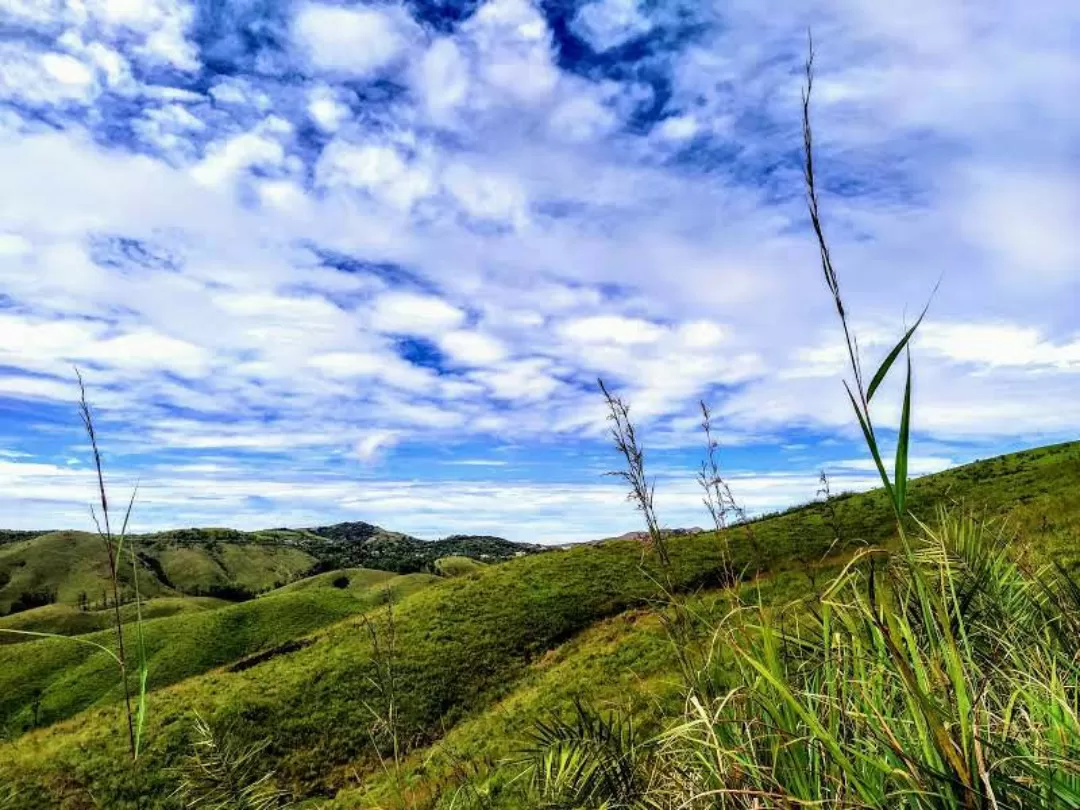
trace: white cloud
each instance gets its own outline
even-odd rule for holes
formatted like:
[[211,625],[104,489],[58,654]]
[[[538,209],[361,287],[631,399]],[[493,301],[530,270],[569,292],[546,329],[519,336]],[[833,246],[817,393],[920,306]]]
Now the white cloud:
[[703,349],[715,347],[722,342],[725,336],[724,330],[716,324],[708,321],[694,321],[678,325],[677,338],[688,347],[695,349]]
[[417,161],[408,162],[394,146],[385,144],[354,144],[343,141],[335,141],[323,151],[316,169],[317,182],[325,188],[342,187],[365,191],[381,202],[389,204],[398,209],[408,210],[435,190],[430,168]]
[[469,68],[458,46],[452,39],[444,37],[433,41],[421,59],[415,71],[414,81],[425,103],[428,114],[437,121],[445,121],[467,97],[470,83]]
[[490,390],[493,396],[503,401],[541,401],[553,395],[561,386],[560,381],[551,374],[551,362],[545,359],[527,359],[500,364],[489,370],[477,372],[473,375],[475,379],[482,381]]
[[15,257],[24,256],[32,251],[32,244],[24,237],[18,234],[6,233],[0,233],[0,256],[13,256]]
[[1000,323],[939,324],[930,322],[919,336],[918,345],[958,363],[970,363],[988,366],[1045,367],[1080,370],[1080,337],[1065,343],[1055,343],[1044,338],[1036,328]]
[[402,292],[391,292],[380,296],[375,300],[371,314],[371,326],[381,332],[409,334],[423,336],[439,335],[455,328],[465,320],[465,314],[461,310],[441,299],[433,296]]
[[373,432],[356,442],[353,449],[353,455],[361,461],[370,463],[388,451],[398,440],[397,434],[390,431]]
[[164,370],[195,377],[205,374],[209,367],[209,355],[203,348],[184,341],[144,330],[106,339],[92,346],[83,349],[84,357],[115,367],[148,370]]
[[457,361],[463,364],[471,366],[486,366],[501,360],[506,356],[506,348],[502,343],[493,337],[480,332],[461,330],[455,330],[441,335],[438,340],[440,348]]
[[66,54],[46,53],[41,56],[41,64],[44,69],[53,79],[61,84],[78,88],[75,92],[81,94],[92,84],[94,79],[92,71],[82,62]]
[[565,322],[560,327],[560,333],[568,339],[585,343],[601,343],[635,345],[653,343],[661,339],[665,333],[665,329],[660,325],[644,320],[615,315],[596,315]]
[[605,51],[623,44],[631,39],[648,33],[653,26],[641,11],[638,0],[595,0],[581,7],[573,21],[574,28],[598,51]]
[[200,183],[213,186],[220,186],[231,183],[241,172],[256,166],[272,167],[281,165],[285,159],[285,149],[276,136],[290,126],[282,119],[270,116],[252,131],[243,133],[211,146],[206,155],[191,171],[193,177]]
[[420,392],[430,388],[434,383],[433,375],[429,372],[412,365],[393,354],[385,353],[336,352],[314,356],[309,362],[311,366],[336,379],[368,378],[376,385],[386,385],[404,390]]
[[1014,278],[1017,286],[1033,286],[1047,283],[1066,284],[1080,276],[1080,240],[1076,235],[1075,223],[1080,221],[1080,190],[1075,182],[1057,172],[1025,172],[996,167],[992,170],[981,170],[966,178],[965,188],[956,210],[958,225],[983,251],[985,260],[999,267],[1001,272]]
[[0,99],[19,100],[33,104],[56,104],[64,102],[89,102],[98,91],[93,72],[81,61],[67,54],[52,52],[41,53],[14,43],[0,45]]
[[294,23],[294,33],[313,66],[319,70],[359,77],[369,76],[386,67],[403,55],[417,35],[415,23],[401,7],[347,7],[316,3],[309,3],[301,8]]
[[144,328],[113,335],[105,324],[78,320],[60,321],[46,321],[14,315],[0,315],[0,331],[5,337],[5,344],[0,349],[4,365],[55,375],[69,375],[73,364],[88,362],[115,369],[142,370],[165,370],[188,376],[198,376],[208,371],[210,354],[202,347]]
[[169,104],[165,106],[153,108],[145,112],[142,118],[133,123],[133,128],[142,139],[168,155],[176,155],[186,157],[195,151],[191,139],[192,135],[203,131],[207,128],[202,120],[194,115],[183,104]]
[[30,23],[40,25],[50,23],[63,18],[65,9],[63,0],[0,0],[0,11],[5,15],[9,15],[14,21]]
[[480,219],[506,222],[522,226],[527,218],[527,202],[520,186],[510,177],[476,169],[464,163],[455,163],[447,168],[442,177],[443,184],[470,216]]
[[607,134],[613,130],[619,122],[616,115],[597,99],[582,95],[567,99],[553,111],[550,124],[554,137],[574,142],[589,141]]
[[335,132],[350,115],[350,109],[338,99],[331,89],[323,85],[315,88],[309,93],[308,112],[310,116],[320,128],[327,132]]
[[698,132],[700,127],[695,117],[688,115],[667,117],[658,128],[658,134],[665,139],[675,141],[685,140],[694,137]]
[[140,58],[152,64],[162,64],[186,71],[196,70],[199,65],[196,48],[187,38],[188,29],[194,19],[194,9],[190,4],[173,0],[91,0],[86,5],[91,15],[110,29],[138,34],[141,40],[132,50]]
[[[948,457],[934,456],[910,456],[908,460],[909,473],[914,476],[927,475],[940,472],[956,465],[956,461]],[[832,474],[835,470],[858,471],[877,474],[876,464],[872,458],[861,458],[826,462],[826,473]]]
[[524,104],[534,104],[548,99],[559,81],[559,74],[552,60],[550,37],[545,20],[528,0],[487,0],[462,28],[478,53],[479,70],[485,83],[502,96]]

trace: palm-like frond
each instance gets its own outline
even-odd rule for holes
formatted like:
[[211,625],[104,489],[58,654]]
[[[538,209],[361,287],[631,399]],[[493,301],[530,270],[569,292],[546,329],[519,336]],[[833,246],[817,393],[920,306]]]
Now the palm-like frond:
[[216,731],[200,716],[196,715],[194,726],[195,736],[192,752],[180,770],[180,785],[174,794],[187,810],[279,810],[290,806],[286,794],[276,788],[273,781],[273,771],[262,771],[259,756],[267,746],[266,742],[249,745],[240,744],[233,735]]
[[535,725],[525,759],[533,793],[551,810],[650,810],[659,806],[654,801],[653,790],[658,763],[656,741],[643,735],[629,715],[616,711],[603,714],[576,700],[572,717],[568,719],[556,716]]

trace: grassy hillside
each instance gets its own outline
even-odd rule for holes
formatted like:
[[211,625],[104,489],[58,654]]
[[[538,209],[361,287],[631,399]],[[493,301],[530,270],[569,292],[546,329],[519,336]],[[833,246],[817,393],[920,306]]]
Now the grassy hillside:
[[[533,662],[515,683],[511,692],[458,723],[433,745],[415,750],[405,763],[401,774],[373,773],[363,786],[343,790],[330,802],[315,800],[310,805],[325,810],[352,810],[388,806],[504,808],[532,810],[515,778],[522,768],[509,764],[527,743],[526,734],[536,722],[545,720],[554,713],[570,711],[575,701],[630,711],[642,728],[654,728],[661,709],[675,709],[682,699],[676,656],[658,612],[648,609],[632,609],[599,622]],[[780,604],[804,592],[807,582],[801,571],[785,571],[741,585],[737,595],[748,603]],[[734,602],[730,589],[703,592],[688,599],[687,607],[701,617],[717,617],[728,611]],[[836,572],[837,565],[826,565],[821,574]]]
[[[307,587],[297,587],[212,611],[184,611],[178,614],[145,622],[144,631],[149,664],[149,686],[153,690],[255,654],[263,654],[320,628],[385,602],[387,590],[394,601],[421,589],[436,578],[426,575],[397,575],[372,572],[379,575],[366,585],[359,577],[354,587],[339,588],[329,584],[329,574]],[[94,705],[118,701],[122,694],[117,681],[115,663],[104,653],[68,639],[43,639],[0,648],[0,736],[12,737],[28,729],[52,724]],[[111,629],[81,637],[86,640],[107,644],[113,639]]]
[[[71,636],[85,634],[108,629],[113,626],[114,618],[113,610],[84,611],[68,605],[53,604],[0,618],[0,630],[6,629]],[[143,620],[168,617],[183,613],[199,612],[229,605],[229,601],[208,597],[162,597],[145,602],[142,607]],[[32,638],[0,632],[0,645],[26,643]],[[126,624],[136,620],[136,607],[133,602],[121,607],[121,621]]]
[[323,565],[334,568],[367,567],[404,573],[415,572],[434,572],[436,561],[447,556],[465,557],[484,562],[498,562],[524,555],[540,553],[550,549],[539,545],[516,543],[492,536],[454,535],[437,541],[425,541],[363,522],[350,522],[309,529],[299,545],[309,553],[321,560]]
[[12,530],[6,529],[0,529],[0,545],[18,541],[32,539],[43,534],[52,533],[48,531]]
[[[307,577],[273,591],[267,596],[326,587],[365,591],[371,588],[394,580],[401,576],[392,572],[365,568],[346,568],[327,572]],[[417,577],[421,581],[426,581],[426,577]]]
[[[294,546],[259,542],[223,542],[213,538],[194,545],[170,535],[154,535],[137,538],[140,591],[145,598],[184,595],[200,595],[245,598],[291,581],[312,570],[319,561]],[[66,530],[0,544],[0,616],[48,604],[81,605],[100,609],[111,596],[107,587],[107,557],[100,538],[90,533]],[[133,598],[131,568],[126,565],[120,567],[125,599]]]
[[[119,716],[114,707],[97,709],[0,747],[0,777],[21,791],[14,807],[62,806],[89,807],[90,792],[108,807],[135,807],[139,797],[151,797],[149,807],[167,807],[174,765],[190,743],[193,709],[219,724],[233,724],[243,739],[272,741],[262,755],[283,784],[301,796],[324,796],[379,770],[369,709],[382,701],[370,636],[347,620],[316,635],[311,644],[237,672],[216,671],[153,694],[146,752],[135,770],[124,762]],[[658,571],[634,542],[613,542],[514,560],[468,577],[440,581],[402,601],[394,612],[396,699],[403,739],[415,750],[436,741],[463,719],[479,717],[529,679],[535,665],[579,633],[616,614],[648,605],[656,596]],[[984,462],[914,482],[909,507],[924,516],[938,503],[959,499],[988,513],[1008,515],[1019,535],[1040,540],[1042,550],[1074,567],[1080,557],[1080,445],[1068,444]],[[788,582],[805,589],[823,553],[867,542],[889,542],[893,521],[883,493],[874,492],[794,510],[754,523],[752,538],[739,526],[728,533],[730,559],[739,571],[789,572]],[[711,534],[671,540],[671,586],[682,589],[714,586],[724,579],[725,543]],[[390,631],[382,619],[382,638]]]
[[[100,607],[105,598],[108,564],[106,554],[99,538],[89,532],[57,532],[17,541],[0,546],[0,615],[52,603],[76,605],[84,598],[94,607]],[[148,598],[175,594],[175,590],[160,580],[150,568],[144,565],[139,568],[139,582],[141,593]],[[128,589],[132,585],[132,572],[124,565],[121,576]]]
[[[139,553],[139,586],[144,598],[185,595],[222,597],[236,602],[269,591],[313,572],[351,568],[375,568],[396,573],[435,572],[436,560],[451,555],[493,562],[542,551],[543,547],[512,543],[499,538],[457,536],[430,543],[364,523],[344,523],[312,530],[277,529],[253,532],[211,528],[177,530],[135,537]],[[110,599],[105,551],[98,536],[87,532],[66,531],[46,533],[8,532],[0,536],[0,617],[52,604],[102,609]],[[132,572],[126,564],[121,571],[125,599],[133,599]]]
[[481,570],[486,567],[486,564],[468,557],[458,556],[448,556],[435,561],[434,567],[437,574],[446,577],[454,577],[467,575]]

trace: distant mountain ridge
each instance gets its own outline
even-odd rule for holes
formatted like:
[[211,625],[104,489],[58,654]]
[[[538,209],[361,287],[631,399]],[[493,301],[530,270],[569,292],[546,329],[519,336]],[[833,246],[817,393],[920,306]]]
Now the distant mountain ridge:
[[550,551],[549,547],[533,544],[518,543],[494,536],[480,535],[453,535],[436,541],[426,541],[402,533],[390,531],[366,522],[347,522],[327,526],[304,529],[305,538],[298,543],[305,552],[317,558],[326,569],[353,567],[373,568],[401,573],[428,572],[435,570],[435,561],[448,556],[466,557],[485,563],[504,561],[515,557]]
[[[629,531],[617,536],[613,536],[586,541],[584,544],[593,545],[601,544],[613,541],[621,541],[628,540],[643,541],[648,540],[650,536],[647,531]],[[689,536],[705,533],[706,529],[697,526],[688,528],[666,528],[661,530],[663,536],[667,538]],[[568,544],[567,548],[577,544]]]
[[[486,564],[550,550],[544,546],[516,543],[493,536],[457,535],[434,541],[426,541],[365,522],[357,521],[304,529],[271,529],[251,532],[225,528],[188,528],[138,535],[139,581],[144,596],[203,595],[239,601],[311,574],[343,568],[372,568],[400,574],[437,572],[437,562],[444,557],[466,557]],[[54,603],[73,605],[106,605],[106,564],[100,540],[92,533],[65,531],[0,531],[0,616]],[[131,573],[127,565],[120,573],[126,589],[131,586]]]

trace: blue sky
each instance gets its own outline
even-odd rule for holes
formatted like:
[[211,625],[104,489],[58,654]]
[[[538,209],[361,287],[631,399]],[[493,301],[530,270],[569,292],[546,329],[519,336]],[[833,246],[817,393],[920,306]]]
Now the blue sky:
[[[136,529],[213,524],[250,528],[363,519],[428,538],[467,531],[549,543],[595,538],[638,528],[636,515],[606,471],[616,465],[594,381],[600,375],[633,404],[657,479],[659,517],[670,526],[706,522],[693,479],[700,457],[697,400],[711,403],[734,492],[754,512],[814,498],[821,467],[840,491],[872,485],[842,389],[843,353],[807,226],[798,165],[800,68],[810,25],[818,47],[816,118],[827,225],[868,362],[882,355],[941,275],[945,279],[916,347],[916,472],[1076,435],[1080,414],[1080,111],[1080,7],[1073,3],[842,0],[697,2],[633,0],[366,3],[136,0],[0,0],[0,523],[9,527],[86,526],[91,481],[74,405],[73,363],[87,375],[115,490],[142,480]],[[881,402],[883,424],[896,413],[895,390]]]

